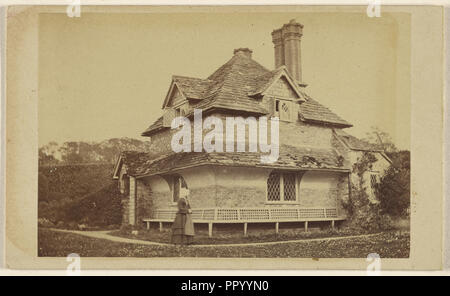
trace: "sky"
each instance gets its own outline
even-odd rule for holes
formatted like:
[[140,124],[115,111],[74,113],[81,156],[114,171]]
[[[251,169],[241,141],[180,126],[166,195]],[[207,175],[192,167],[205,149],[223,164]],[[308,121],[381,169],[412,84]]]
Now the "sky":
[[55,141],[61,143],[67,141],[99,141],[115,137],[130,137],[145,140],[139,135],[162,114],[161,106],[169,87],[172,74],[205,78],[230,59],[235,48],[246,47],[253,49],[253,59],[269,69],[274,69],[274,55],[271,32],[294,18],[304,25],[301,47],[303,80],[309,85],[304,91],[355,126],[346,131],[363,138],[373,125],[389,133],[399,148],[410,149],[410,37],[409,14],[383,13],[380,18],[368,18],[363,7],[360,13],[265,12],[215,13],[150,13],[130,14],[82,13],[80,18],[70,18],[63,14],[41,14],[39,21],[39,146]]

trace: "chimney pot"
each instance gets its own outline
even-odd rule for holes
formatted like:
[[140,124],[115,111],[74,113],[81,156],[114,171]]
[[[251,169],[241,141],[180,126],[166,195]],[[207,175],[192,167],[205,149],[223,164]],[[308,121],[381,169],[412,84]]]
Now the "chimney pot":
[[252,58],[252,53],[253,51],[251,49],[247,48],[236,48],[238,49],[234,49],[233,53],[234,55],[238,55],[245,56],[249,58]]

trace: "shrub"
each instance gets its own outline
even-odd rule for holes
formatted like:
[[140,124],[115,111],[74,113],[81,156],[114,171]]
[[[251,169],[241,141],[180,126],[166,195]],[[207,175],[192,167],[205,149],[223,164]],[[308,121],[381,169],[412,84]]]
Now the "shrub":
[[38,226],[43,227],[47,227],[49,228],[54,227],[54,224],[49,220],[45,218],[39,218],[38,221]]
[[376,187],[376,194],[377,198],[380,202],[381,213],[390,215],[396,218],[408,216],[408,210],[410,206],[410,155],[409,151],[401,151],[396,153],[391,153],[392,164],[380,180]]

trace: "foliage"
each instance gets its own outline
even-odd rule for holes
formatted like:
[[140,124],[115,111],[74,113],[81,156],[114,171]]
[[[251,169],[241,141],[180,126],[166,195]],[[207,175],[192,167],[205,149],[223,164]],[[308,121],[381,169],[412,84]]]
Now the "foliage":
[[40,173],[38,173],[38,197],[40,201],[48,201],[49,193],[49,182],[47,178],[44,174]]
[[367,133],[367,141],[374,143],[381,144],[383,150],[391,160],[392,164],[381,178],[375,189],[376,195],[380,203],[379,205],[381,213],[384,215],[389,215],[395,219],[407,217],[410,206],[410,152],[405,150],[399,151],[393,142],[389,134],[373,126],[371,132]]
[[47,220],[61,228],[73,228],[80,224],[89,224],[89,226],[103,226],[121,223],[121,196],[116,183],[111,180],[112,165],[96,164],[98,165],[69,165],[47,166],[39,168],[38,201],[38,217]]
[[384,176],[382,176],[380,182],[376,186],[376,195],[380,203],[380,209],[383,214],[388,214],[395,218],[407,216],[407,211],[410,206],[410,151],[398,151],[400,152],[391,153],[390,156],[393,163],[386,172]]
[[40,166],[39,169],[39,178],[38,182],[39,192],[38,200],[50,202],[54,200],[59,200],[62,198],[68,198],[70,199],[82,197],[101,188],[111,181],[113,166],[110,164],[90,164],[88,165],[70,165]]
[[114,138],[99,142],[93,142],[73,141],[65,142],[61,145],[55,142],[51,142],[39,148],[39,163],[42,167],[44,165],[71,164],[100,163],[107,163],[114,164],[120,152],[127,150],[139,151],[146,152],[150,152],[150,142],[129,138]]
[[136,208],[136,215],[137,221],[141,221],[143,218],[147,218],[151,216],[151,210],[153,207],[151,195],[152,197],[152,195],[150,187],[148,186],[145,183],[141,185],[144,186],[146,192],[143,194],[139,194],[138,196]]
[[381,149],[386,153],[390,153],[397,152],[398,150],[391,137],[388,133],[383,131],[377,127],[371,127],[371,131],[367,133],[366,132],[366,137],[364,140],[370,143],[373,143],[381,146]]
[[371,170],[373,165],[376,161],[375,156],[371,153],[365,151],[353,166],[353,176],[351,184],[351,193],[348,200],[343,203],[344,208],[346,209],[349,216],[347,222],[350,227],[361,229],[368,231],[381,230],[392,228],[392,220],[389,216],[382,213],[379,204],[371,201],[367,192],[367,187],[365,179],[366,173]]
[[115,225],[121,224],[122,216],[121,195],[117,187],[117,184],[112,182],[101,189],[86,196],[79,200],[76,200],[64,209],[66,221],[73,221],[79,223],[84,223],[90,225],[100,226]]

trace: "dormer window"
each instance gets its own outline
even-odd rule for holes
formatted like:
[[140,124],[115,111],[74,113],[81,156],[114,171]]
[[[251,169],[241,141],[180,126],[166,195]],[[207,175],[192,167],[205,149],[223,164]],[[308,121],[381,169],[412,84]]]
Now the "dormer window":
[[292,100],[284,99],[280,99],[276,98],[275,100],[274,98],[274,107],[273,116],[278,117],[282,121],[291,121],[291,122],[295,120],[294,116],[291,115],[294,114],[293,109],[295,105],[293,104],[295,104]]

